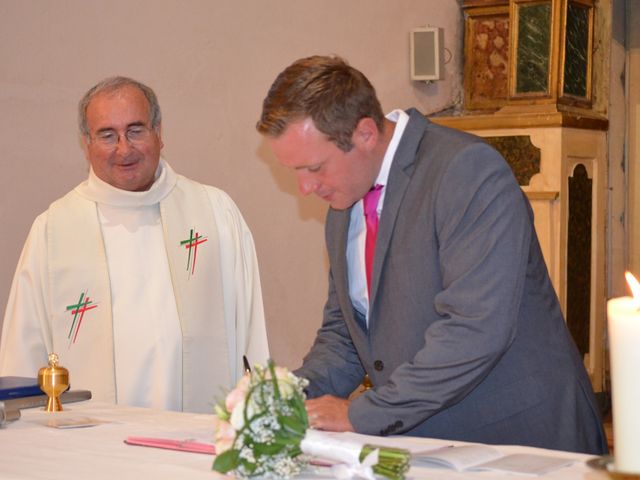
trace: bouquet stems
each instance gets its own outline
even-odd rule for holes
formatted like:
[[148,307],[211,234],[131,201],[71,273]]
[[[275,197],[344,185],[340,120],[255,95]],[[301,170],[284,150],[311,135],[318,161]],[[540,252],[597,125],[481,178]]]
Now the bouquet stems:
[[409,451],[402,449],[387,447],[381,447],[369,444],[365,444],[360,453],[359,459],[361,462],[374,450],[378,449],[378,463],[372,467],[374,473],[385,477],[391,480],[402,480],[410,467],[410,461],[411,455]]
[[[329,460],[353,467],[361,466],[365,468],[370,468],[374,473],[385,477],[391,480],[402,480],[410,465],[411,454],[408,450],[390,447],[386,447],[370,444],[363,444],[348,438],[339,438],[321,431],[313,430],[308,430],[300,445],[303,452],[308,455]],[[373,452],[378,454],[370,457]]]

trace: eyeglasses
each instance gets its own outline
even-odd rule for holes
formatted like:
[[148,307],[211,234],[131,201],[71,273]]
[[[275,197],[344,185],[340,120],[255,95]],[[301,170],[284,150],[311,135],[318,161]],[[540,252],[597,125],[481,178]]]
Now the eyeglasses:
[[[134,125],[127,128],[124,134],[125,137],[128,142],[133,145],[139,145],[147,143],[151,136],[151,129],[143,125]],[[120,141],[120,135],[115,129],[107,129],[103,130],[100,130],[93,138],[96,142],[102,146],[111,148],[116,146]]]

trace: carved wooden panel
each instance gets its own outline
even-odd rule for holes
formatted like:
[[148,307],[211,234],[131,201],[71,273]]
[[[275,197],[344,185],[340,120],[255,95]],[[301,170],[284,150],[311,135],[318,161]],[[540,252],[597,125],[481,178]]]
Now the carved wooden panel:
[[471,110],[479,109],[494,110],[506,104],[508,93],[509,55],[509,12],[508,5],[471,9],[466,12],[464,85],[465,89],[465,108]]
[[541,150],[531,143],[530,136],[497,136],[495,137],[484,137],[484,140],[495,148],[505,159],[512,169],[517,180],[520,186],[527,186],[532,176],[540,172]]

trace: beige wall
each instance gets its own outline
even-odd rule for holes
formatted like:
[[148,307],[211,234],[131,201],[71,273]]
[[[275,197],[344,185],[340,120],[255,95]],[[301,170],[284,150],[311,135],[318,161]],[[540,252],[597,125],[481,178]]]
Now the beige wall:
[[640,276],[640,148],[640,11],[637,0],[627,0],[627,27],[628,31],[627,44],[627,73],[628,77],[627,92],[627,104],[628,134],[627,150],[629,174],[628,193],[628,215],[629,227],[628,231],[629,255],[629,267],[636,276]]
[[[296,58],[313,54],[339,53],[367,74],[374,84],[386,110],[416,106],[426,113],[444,109],[459,98],[460,86],[462,22],[457,0],[201,0],[114,0],[0,0],[0,226],[0,309],[4,308],[15,264],[32,221],[48,204],[80,182],[88,171],[76,137],[76,102],[86,89],[104,77],[116,74],[131,76],[151,85],[157,91],[163,111],[164,154],[178,172],[224,189],[236,200],[254,234],[261,268],[270,342],[274,358],[285,365],[298,366],[319,325],[326,289],[327,270],[322,225],[326,207],[318,198],[298,198],[293,176],[277,167],[254,127],[264,94],[277,73]],[[445,44],[453,57],[445,68],[446,80],[429,85],[412,83],[409,79],[409,29],[428,24],[445,28]]]
[[[608,138],[609,142],[608,195],[607,232],[606,242],[607,246],[607,290],[604,294],[609,297],[626,295],[626,283],[624,279],[624,271],[628,268],[626,254],[627,248],[625,224],[626,196],[625,184],[626,180],[625,155],[626,127],[625,86],[626,53],[625,30],[625,0],[612,0],[609,7],[611,19],[610,26],[611,37],[608,60],[610,66],[608,88],[608,109],[609,127]],[[601,11],[607,11],[605,7],[601,4]]]

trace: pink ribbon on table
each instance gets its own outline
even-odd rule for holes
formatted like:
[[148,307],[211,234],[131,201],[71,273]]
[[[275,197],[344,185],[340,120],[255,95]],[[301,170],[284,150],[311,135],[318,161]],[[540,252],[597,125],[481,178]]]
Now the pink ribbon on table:
[[182,451],[196,453],[215,455],[215,447],[211,444],[201,443],[190,440],[180,440],[146,437],[129,437],[124,440],[125,444],[158,448]]

